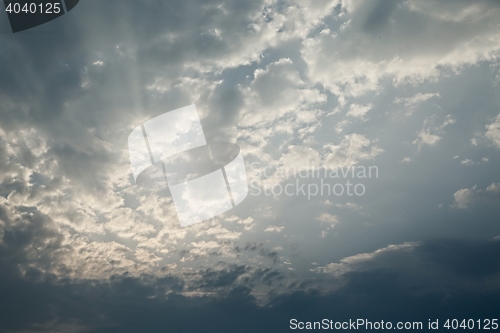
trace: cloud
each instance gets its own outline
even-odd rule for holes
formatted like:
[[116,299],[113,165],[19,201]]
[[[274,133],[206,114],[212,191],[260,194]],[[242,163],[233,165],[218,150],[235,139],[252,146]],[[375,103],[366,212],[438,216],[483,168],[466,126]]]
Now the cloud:
[[441,138],[440,136],[433,134],[430,133],[429,130],[422,130],[418,135],[418,139],[417,139],[412,143],[417,144],[419,144],[419,146],[426,145],[433,145],[437,143]]
[[[490,184],[497,170],[494,150],[478,143],[498,143],[498,112],[494,92],[498,83],[499,7],[492,1],[316,1],[232,0],[186,1],[103,2],[88,0],[64,20],[54,20],[38,32],[2,36],[0,80],[0,292],[6,296],[1,304],[0,329],[9,331],[149,331],[239,331],[245,322],[249,332],[288,331],[287,321],[298,313],[305,317],[328,316],[399,317],[412,313],[427,317],[465,313],[474,305],[482,311],[479,317],[494,315],[498,285],[498,265],[486,259],[498,256],[498,243],[464,241],[475,234],[491,240],[497,208],[475,211],[474,220],[485,220],[483,229],[472,223],[453,228],[468,216],[453,216],[454,209],[435,215],[432,209],[456,191],[453,207],[463,209],[497,197],[499,184]],[[168,189],[134,184],[127,149],[127,137],[132,129],[157,115],[196,102],[208,140],[239,142],[250,175],[259,174],[249,166],[256,161],[272,175],[256,179],[270,186],[285,181],[272,171],[282,168],[337,169],[372,163],[380,167],[380,179],[366,179],[367,195],[357,198],[316,198],[248,196],[244,204],[223,215],[190,228],[181,228]],[[427,237],[449,237],[450,227],[463,240],[426,242]],[[481,186],[460,189],[452,185],[464,179]],[[391,117],[403,107],[412,117]],[[420,158],[409,155],[408,148],[419,150]],[[477,164],[478,169],[457,164]]]
[[404,98],[398,97],[395,99],[395,103],[398,104],[402,104],[406,107],[411,108],[415,107],[419,104],[424,102],[434,97],[438,97],[441,95],[438,93],[418,93],[414,95],[415,96]]
[[317,217],[317,220],[324,223],[330,224],[332,227],[336,225],[339,221],[337,216],[332,215],[328,213],[323,213],[323,214]]
[[[264,69],[259,69],[254,72],[254,79],[244,93],[247,100],[245,109],[239,122],[239,126],[245,127],[269,124],[276,125],[275,130],[291,133],[296,127],[311,121],[317,121],[314,116],[313,108],[317,105],[322,103],[326,100],[326,96],[320,93],[320,91],[311,87],[303,81],[295,65],[290,59],[284,58],[270,64]],[[288,115],[292,116],[291,119],[283,118]],[[278,124],[277,120],[282,120]],[[313,117],[307,117],[308,114]]]
[[[333,27],[323,28],[319,33],[304,40],[301,53],[308,66],[308,73],[312,80],[323,85],[338,97],[341,103],[349,98],[360,96],[372,91],[380,91],[383,79],[393,81],[395,85],[408,84],[414,85],[430,80],[435,80],[445,74],[447,69],[459,70],[468,64],[473,64],[479,61],[496,59],[500,45],[497,28],[492,28],[487,22],[498,14],[498,7],[492,2],[486,1],[476,4],[427,1],[408,1],[397,4],[393,3],[362,1],[355,3],[350,1],[344,3],[342,9],[335,18],[335,24],[339,29]],[[448,18],[450,12],[457,12],[452,25]],[[412,20],[414,28],[409,28],[408,20]],[[481,12],[477,17],[470,13]],[[378,11],[382,11],[385,15],[380,15]],[[473,21],[474,27],[470,28]]]
[[475,195],[476,187],[473,187],[469,189],[467,188],[461,189],[454,193],[454,196],[455,202],[458,208],[464,209],[469,207],[469,206],[472,202]]
[[465,209],[476,203],[477,201],[486,199],[495,200],[500,199],[500,184],[493,183],[487,187],[486,190],[478,190],[476,185],[470,188],[465,188],[461,189],[454,193],[454,197],[455,201],[454,205],[460,209]]
[[283,231],[284,227],[272,226],[267,227],[264,231],[267,232],[278,232],[278,233]]
[[405,243],[398,245],[389,245],[389,246],[370,253],[364,253],[344,258],[338,263],[330,263],[324,266],[320,266],[310,270],[316,273],[332,274],[334,276],[339,277],[349,272],[372,268],[369,266],[374,260],[376,258],[387,256],[387,255],[405,253],[408,251],[413,251],[418,245],[418,243]]
[[330,213],[324,213],[317,217],[316,216],[316,220],[320,221],[323,227],[323,229],[321,232],[321,236],[322,238],[326,237],[331,229],[335,228],[336,225],[340,222],[338,218],[338,216],[329,214]]
[[334,167],[340,167],[351,166],[363,160],[373,160],[384,151],[384,150],[376,145],[376,140],[373,140],[361,134],[354,133],[346,135],[338,145],[330,144],[326,144],[324,147],[327,152],[325,155],[325,166]]
[[[271,327],[274,332],[289,332],[288,321],[299,313],[307,320],[316,320],[314,315],[341,321],[348,320],[352,316],[384,316],[384,321],[402,321],[410,312],[412,321],[426,321],[429,317],[442,319],[452,314],[465,311],[471,315],[480,315],[494,316],[499,292],[497,281],[500,273],[500,266],[493,258],[500,254],[500,241],[469,241],[436,239],[427,242],[392,245],[374,251],[346,257],[335,265],[329,264],[314,270],[316,279],[287,283],[279,273],[271,269],[251,270],[248,266],[216,264],[191,273],[192,279],[187,283],[174,277],[155,278],[145,275],[140,278],[116,276],[106,282],[86,282],[74,283],[67,281],[60,283],[48,280],[34,282],[30,279],[6,279],[4,270],[0,275],[0,291],[9,298],[9,304],[0,302],[4,315],[0,319],[0,328],[9,331],[25,331],[51,332],[55,330],[101,332],[144,330],[151,331],[169,329],[191,332],[201,331],[214,332],[237,330],[243,321],[248,321],[246,329],[250,331],[261,331]],[[246,286],[258,283],[262,281],[264,285],[282,285],[288,292],[276,294],[271,290],[267,303],[259,304],[255,298],[266,291],[266,289],[252,293]],[[327,313],[336,313],[335,319]]]
[[450,125],[455,123],[456,121],[451,115],[447,115],[444,119],[443,123],[440,125],[436,125],[436,117],[431,117],[427,118],[424,122],[424,127],[418,134],[418,138],[413,141],[413,144],[417,144],[419,149],[425,145],[433,146],[442,139],[442,136],[444,132],[444,128]]
[[440,93],[418,93],[414,95],[415,96],[405,98],[399,97],[395,99],[394,103],[404,105],[407,110],[405,113],[406,116],[411,116],[418,106],[426,101],[435,97],[440,97]]
[[495,146],[500,148],[500,115],[498,115],[493,123],[490,124],[486,126],[487,130],[486,135],[486,137],[492,141]]
[[355,104],[351,104],[349,110],[346,115],[350,117],[361,118],[359,119],[364,119],[365,115],[373,108],[373,104],[363,105]]
[[344,204],[336,204],[337,207],[346,209],[354,211],[358,211],[362,209],[362,206],[360,206],[354,203],[348,202]]
[[420,242],[411,242],[395,245],[390,245],[372,252],[357,254],[344,258],[338,262],[329,264],[311,269],[312,272],[322,275],[330,275],[340,279],[344,279],[348,283],[360,275],[370,276],[382,272],[398,276],[398,285],[404,289],[411,290],[416,287],[422,289],[416,294],[442,292],[460,289],[472,292],[481,292],[483,286],[493,293],[498,292],[498,288],[494,282],[500,273],[500,266],[483,255],[487,253],[497,253],[500,249],[500,243],[496,241],[472,241],[445,239]]

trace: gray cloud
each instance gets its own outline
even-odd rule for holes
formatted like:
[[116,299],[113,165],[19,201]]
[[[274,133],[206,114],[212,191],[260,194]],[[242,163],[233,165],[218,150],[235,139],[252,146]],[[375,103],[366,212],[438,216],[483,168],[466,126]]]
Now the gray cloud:
[[[156,279],[145,276],[141,278],[114,277],[107,283],[55,283],[49,280],[35,282],[31,279],[11,280],[2,275],[1,289],[4,295],[11,295],[13,300],[8,307],[2,306],[2,317],[0,324],[8,331],[52,331],[58,329],[69,331],[111,332],[115,331],[132,332],[136,330],[160,331],[165,329],[194,332],[202,329],[208,332],[231,331],[244,324],[248,331],[269,330],[276,332],[287,332],[290,318],[312,321],[330,318],[340,321],[359,316],[388,321],[440,319],[464,310],[471,315],[494,315],[494,310],[498,303],[498,286],[494,283],[500,271],[500,267],[487,258],[489,254],[498,254],[499,241],[484,241],[435,240],[418,244],[393,247],[381,250],[357,260],[346,258],[343,262],[353,266],[339,278],[324,279],[322,284],[337,285],[334,291],[328,291],[310,282],[303,282],[302,286],[310,285],[307,291],[297,291],[297,284],[286,294],[273,295],[268,305],[256,305],[255,299],[245,287],[235,285],[235,281],[247,271],[242,267],[227,267],[218,272],[211,268],[200,271],[200,282],[215,288],[225,286],[225,294],[177,294],[182,288],[181,280],[169,277]],[[276,279],[268,269],[256,273],[249,283],[255,278],[266,279]]]
[[[459,313],[477,314],[469,305],[492,309],[498,302],[498,265],[486,261],[497,256],[498,242],[469,241],[498,236],[498,88],[500,83],[498,8],[496,1],[316,1],[309,3],[298,1],[103,1],[88,0],[60,19],[26,32],[0,35],[0,288],[11,302],[1,302],[0,328],[9,331],[164,331],[285,331],[290,316],[312,319],[337,313],[340,317],[359,316],[421,317]],[[266,190],[298,180],[307,184],[320,184],[320,178],[280,177],[275,171],[285,167],[329,170],[339,167],[377,165],[380,177],[348,180],[364,183],[367,193],[361,197],[250,195],[244,203],[216,219],[181,229],[168,191],[134,184],[127,149],[129,131],[150,118],[192,103],[196,104],[208,140],[238,142],[245,158],[249,180]],[[322,179],[332,185],[347,179]]]

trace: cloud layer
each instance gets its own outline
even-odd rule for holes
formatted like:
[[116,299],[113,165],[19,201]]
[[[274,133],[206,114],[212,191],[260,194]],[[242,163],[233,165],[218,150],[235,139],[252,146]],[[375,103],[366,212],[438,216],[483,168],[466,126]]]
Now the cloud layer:
[[[20,34],[0,34],[0,285],[8,300],[1,302],[0,329],[10,332],[49,331],[188,331],[287,331],[291,315],[311,320],[337,313],[343,318],[362,316],[404,318],[415,312],[415,319],[463,312],[475,316],[472,304],[489,309],[498,304],[498,265],[485,259],[497,257],[499,228],[500,76],[500,8],[495,1],[374,1],[324,0],[311,2],[262,0],[158,1],[103,1],[88,0],[59,19]],[[128,154],[127,139],[132,130],[149,119],[192,103],[196,104],[207,140],[236,142],[242,149],[250,184],[261,190],[230,212],[203,223],[181,229],[169,191],[159,186],[140,186],[135,183]],[[365,187],[364,195],[275,195],[280,186],[303,186],[345,186],[347,181]],[[376,177],[362,177],[349,171],[376,166]],[[213,318],[229,317],[223,324]],[[0,30],[8,24],[0,19]]]

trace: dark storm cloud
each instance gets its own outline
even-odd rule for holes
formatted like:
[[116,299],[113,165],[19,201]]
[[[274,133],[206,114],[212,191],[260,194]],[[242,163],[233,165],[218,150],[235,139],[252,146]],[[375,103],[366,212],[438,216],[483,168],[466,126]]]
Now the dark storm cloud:
[[422,257],[428,262],[430,266],[435,265],[443,268],[458,276],[469,278],[479,278],[487,276],[491,276],[500,272],[500,261],[491,259],[500,257],[500,242],[496,241],[485,242],[475,241],[443,240],[439,241],[431,241],[427,242],[417,250]]
[[242,265],[232,265],[225,270],[215,270],[211,268],[204,269],[198,272],[201,276],[200,283],[197,287],[212,287],[214,288],[231,286],[238,278],[247,271],[246,267]]
[[[183,287],[182,281],[171,277],[160,279],[145,276],[141,278],[114,277],[107,283],[56,281],[49,279],[35,282],[32,275],[25,279],[15,279],[11,276],[2,273],[0,288],[2,294],[0,327],[8,332],[19,330],[53,331],[64,326],[69,331],[85,328],[92,332],[159,332],[167,330],[173,332],[288,332],[289,320],[293,318],[306,321],[321,320],[326,317],[335,320],[346,320],[360,318],[390,321],[441,319],[458,317],[483,318],[495,317],[497,308],[500,304],[500,289],[485,290],[482,284],[485,278],[498,278],[499,267],[491,260],[480,260],[480,258],[500,251],[500,241],[485,241],[433,240],[420,245],[405,258],[412,263],[422,262],[429,268],[413,278],[417,285],[408,285],[406,265],[390,265],[391,260],[400,255],[397,251],[371,258],[377,267],[366,270],[359,267],[343,276],[344,282],[336,291],[328,293],[316,288],[284,295],[274,295],[266,305],[258,306],[249,289],[234,284],[235,279],[247,270],[241,266],[232,266],[217,272],[212,269],[200,270],[200,282],[216,287],[229,287],[223,295],[201,295],[193,297],[186,297],[179,294]],[[460,274],[470,288],[457,288],[441,276],[455,276],[458,267],[469,267],[476,270],[481,274]],[[258,274],[267,279],[271,272],[263,271]],[[426,288],[437,283],[440,288]],[[34,237],[28,231],[24,237]],[[331,277],[331,284],[337,280]]]
[[10,267],[14,267],[20,264],[24,264],[28,261],[28,257],[35,255],[39,259],[41,264],[48,264],[52,261],[50,257],[55,250],[62,249],[61,243],[62,238],[54,227],[53,222],[45,215],[39,212],[36,208],[21,206],[16,208],[19,217],[14,220],[8,218],[4,211],[3,215],[5,219],[1,220],[8,224],[3,229],[2,241],[0,246],[2,262]]
[[254,279],[257,283],[261,281],[269,285],[271,285],[275,282],[285,282],[286,277],[281,273],[275,270],[273,270],[269,268],[264,268],[266,269],[261,269],[257,270],[256,274]]

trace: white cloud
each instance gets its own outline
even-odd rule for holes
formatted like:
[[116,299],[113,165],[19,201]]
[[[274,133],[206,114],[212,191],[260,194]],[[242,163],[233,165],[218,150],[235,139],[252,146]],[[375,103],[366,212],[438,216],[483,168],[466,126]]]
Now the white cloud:
[[438,93],[418,93],[414,95],[415,96],[405,98],[401,98],[399,97],[395,99],[394,103],[404,105],[408,110],[404,114],[408,116],[412,115],[415,110],[418,106],[420,104],[434,97],[438,97],[441,95]]
[[487,130],[486,135],[487,138],[491,140],[496,147],[500,148],[500,115],[498,115],[493,123],[490,124],[486,126]]
[[373,108],[373,104],[362,105],[358,104],[351,104],[350,107],[349,111],[347,112],[347,116],[352,117],[364,119],[365,115]]
[[412,108],[423,102],[428,100],[434,97],[438,97],[441,95],[438,93],[418,93],[414,95],[415,96],[405,98],[401,98],[399,97],[395,99],[395,103],[398,104],[403,104],[405,107]]
[[447,115],[441,125],[436,125],[436,117],[434,116],[427,118],[424,123],[424,127],[418,134],[418,138],[413,141],[413,144],[418,145],[419,150],[424,145],[432,146],[441,140],[444,133],[444,128],[449,125],[453,124],[456,122],[451,115]]
[[471,204],[475,196],[476,186],[473,187],[467,190],[467,188],[461,189],[454,193],[454,197],[456,206],[459,208],[463,209],[468,208],[470,204]]
[[284,227],[282,227],[271,225],[273,226],[269,226],[263,231],[268,232],[275,232],[279,233],[283,231]]
[[362,206],[360,206],[354,203],[348,202],[344,204],[337,204],[336,206],[340,208],[343,208],[348,209],[354,211],[358,211],[362,209]]
[[422,130],[422,131],[418,133],[418,139],[417,139],[412,143],[414,144],[418,144],[419,146],[426,145],[433,145],[437,143],[441,138],[440,136],[433,134],[430,133],[428,129],[426,130]]
[[325,167],[333,167],[351,166],[362,160],[373,160],[384,151],[384,150],[377,146],[375,141],[361,134],[353,133],[354,134],[349,134],[344,137],[340,144],[336,145],[332,144],[326,144],[324,147],[327,153],[325,157],[324,164]]
[[491,200],[496,200],[496,201],[500,199],[500,183],[493,183],[487,187],[486,190],[478,190],[476,185],[470,188],[464,188],[459,190],[454,193],[454,199],[455,201],[453,206],[460,209],[464,209],[468,208],[478,201],[486,199]]
[[[297,69],[290,59],[284,58],[270,64],[264,69],[257,69],[254,74],[255,78],[248,87],[244,89],[243,93],[245,94],[246,106],[239,124],[242,128],[253,126],[273,125],[273,131],[291,132],[298,126],[304,124],[313,123],[318,121],[317,116],[314,111],[315,105],[318,105],[326,101],[326,96],[320,93],[319,90],[312,88],[305,82],[301,78]],[[282,118],[287,115],[297,115],[295,121],[288,121]]]
[[379,264],[373,259],[388,255],[398,253],[403,253],[414,250],[418,245],[419,243],[411,242],[395,245],[390,245],[384,248],[379,249],[373,252],[367,253],[363,253],[347,257],[341,260],[337,263],[330,263],[324,266],[319,266],[311,270],[312,272],[326,274],[330,274],[339,277],[351,271],[361,271],[372,268],[373,266]]
[[332,226],[332,227],[339,223],[338,217],[336,215],[332,215],[328,213],[324,213],[317,217],[317,220],[328,224]]
[[[384,17],[374,17],[375,5],[382,6],[382,3],[369,1],[348,1],[343,3],[343,11],[334,19],[339,23],[344,23],[339,30],[323,29],[320,33],[303,40],[302,55],[308,66],[308,73],[312,80],[320,83],[337,95],[341,104],[351,97],[361,96],[371,91],[380,91],[382,80],[392,80],[394,84],[417,84],[429,80],[435,80],[445,74],[448,69],[457,70],[468,64],[473,64],[479,61],[497,59],[500,48],[500,26],[488,23],[499,17],[500,9],[492,3],[478,5],[461,3],[460,5],[450,2],[426,1],[424,5],[417,1],[408,1],[401,3],[384,3]],[[425,29],[407,29],[408,20]],[[452,25],[445,17],[453,16],[455,20]],[[458,16],[449,15],[454,11]],[[476,17],[475,12],[482,13]]]
[[323,238],[327,236],[330,230],[331,230],[340,222],[338,216],[336,215],[332,215],[328,213],[324,213],[322,214],[315,219],[319,221],[320,221],[322,225],[324,228],[321,232],[321,237]]

